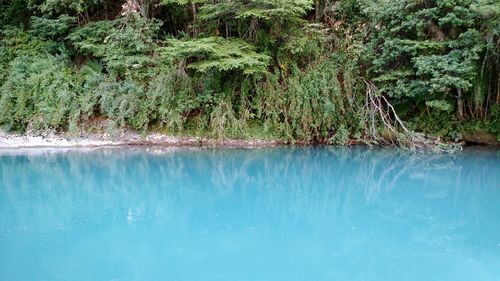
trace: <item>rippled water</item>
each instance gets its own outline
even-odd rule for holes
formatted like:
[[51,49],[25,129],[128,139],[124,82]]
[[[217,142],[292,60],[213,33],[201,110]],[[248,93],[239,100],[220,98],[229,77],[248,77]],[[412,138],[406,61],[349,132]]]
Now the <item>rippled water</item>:
[[50,150],[0,151],[0,280],[145,280],[231,280],[274,281],[355,280],[394,281],[409,280],[500,280],[500,151],[468,150],[453,156],[413,155],[395,150],[356,148],[183,149],[115,148],[109,149],[54,151]]

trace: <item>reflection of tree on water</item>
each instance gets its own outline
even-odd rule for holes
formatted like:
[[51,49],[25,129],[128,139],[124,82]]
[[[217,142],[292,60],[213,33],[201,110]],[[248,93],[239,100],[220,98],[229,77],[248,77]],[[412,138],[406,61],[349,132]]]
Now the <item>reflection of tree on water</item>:
[[[440,162],[444,162],[444,164],[449,169],[448,172],[452,171],[455,167],[452,156],[435,154],[415,154],[399,151],[389,152],[382,150],[377,152],[369,151],[360,152],[360,156],[363,160],[363,172],[359,174],[364,177],[365,197],[367,201],[375,200],[381,192],[389,192],[395,187],[398,180],[404,175],[414,175],[423,174],[426,170]],[[373,157],[375,152],[378,157]]]
[[[338,225],[338,230],[350,233],[352,242],[371,236],[377,237],[377,224],[382,222],[395,224],[412,233],[401,237],[430,240],[425,229],[432,228],[432,236],[444,241],[451,230],[468,226],[470,215],[486,216],[484,190],[497,183],[498,158],[489,154],[471,156],[466,153],[454,156],[416,155],[393,150],[354,148],[297,148],[283,149],[270,148],[253,150],[241,149],[221,149],[183,150],[149,153],[142,149],[104,149],[86,153],[70,152],[62,154],[52,153],[41,156],[1,156],[0,161],[1,176],[0,203],[1,218],[12,216],[12,228],[20,229],[26,226],[23,222],[34,223],[33,228],[57,227],[61,225],[74,228],[76,224],[98,223],[111,217],[116,222],[140,223],[148,221],[165,225],[174,224],[178,227],[207,227],[205,221],[217,222],[220,227],[230,225],[234,228],[258,227],[272,222],[274,227],[286,227],[291,224],[307,227],[329,227],[333,224]],[[466,220],[448,219],[448,212],[468,212]],[[424,228],[410,229],[418,221]],[[359,233],[355,228],[364,228],[366,233]]]
[[[51,154],[44,157],[2,157],[2,183],[4,196],[54,196],[66,197],[73,195],[75,200],[81,199],[78,195],[84,194],[99,198],[115,197],[119,200],[129,200],[135,198],[135,194],[146,192],[149,198],[156,198],[186,191],[195,192],[197,188],[205,191],[208,187],[219,194],[230,194],[237,191],[256,192],[268,196],[273,206],[282,196],[283,192],[307,204],[308,198],[324,198],[327,205],[331,196],[337,196],[359,200],[363,200],[367,203],[377,200],[381,193],[393,191],[402,176],[425,184],[430,171],[443,169],[456,180],[470,178],[475,181],[474,185],[480,186],[481,177],[472,177],[471,173],[482,172],[478,170],[461,168],[462,162],[455,157],[446,156],[414,155],[396,151],[379,149],[375,150],[338,148],[330,149],[265,149],[255,150],[233,149],[218,149],[194,151],[179,151],[153,156],[138,150],[131,156],[131,151],[107,150],[103,149],[90,153]],[[44,186],[33,191],[33,185]],[[361,199],[359,191],[364,191]],[[351,192],[357,195],[351,198]]]

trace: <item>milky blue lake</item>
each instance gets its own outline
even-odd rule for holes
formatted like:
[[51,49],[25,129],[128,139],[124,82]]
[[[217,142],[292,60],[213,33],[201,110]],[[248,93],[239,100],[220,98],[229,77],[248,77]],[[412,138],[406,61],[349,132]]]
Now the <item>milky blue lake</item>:
[[313,147],[244,149],[238,148],[128,148],[97,149],[32,149],[0,151],[0,280],[9,281],[134,280],[227,281],[296,281],[332,280],[347,281],[411,281],[415,280],[484,281],[500,281],[500,151],[474,148],[451,155],[416,154],[390,149]]

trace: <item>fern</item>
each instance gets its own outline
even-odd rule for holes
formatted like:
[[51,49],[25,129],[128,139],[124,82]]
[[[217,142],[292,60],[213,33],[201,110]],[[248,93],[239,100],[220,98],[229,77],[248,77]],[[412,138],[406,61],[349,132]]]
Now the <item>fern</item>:
[[256,74],[265,72],[270,59],[270,57],[264,54],[257,53],[253,46],[241,40],[233,39],[226,39],[219,37],[211,37],[185,41],[174,39],[170,39],[166,41],[167,47],[163,47],[160,51],[166,59],[183,59],[192,58],[196,60],[187,67],[203,73],[213,70],[224,72],[234,70],[238,70],[246,74]]

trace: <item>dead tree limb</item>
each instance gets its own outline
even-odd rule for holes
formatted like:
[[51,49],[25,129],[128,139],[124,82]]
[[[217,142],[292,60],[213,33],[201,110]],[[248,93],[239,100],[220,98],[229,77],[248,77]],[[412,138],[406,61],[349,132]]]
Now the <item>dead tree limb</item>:
[[[364,109],[365,111],[369,135],[373,142],[380,144],[401,147],[416,151],[419,150],[430,150],[440,152],[453,152],[462,148],[459,144],[449,143],[442,142],[439,138],[435,139],[431,139],[420,133],[417,133],[407,128],[404,123],[398,115],[395,109],[385,96],[380,94],[377,87],[369,80],[362,78],[366,86],[366,92]],[[390,131],[390,135],[382,137],[379,133],[379,124],[383,124],[383,128]]]

